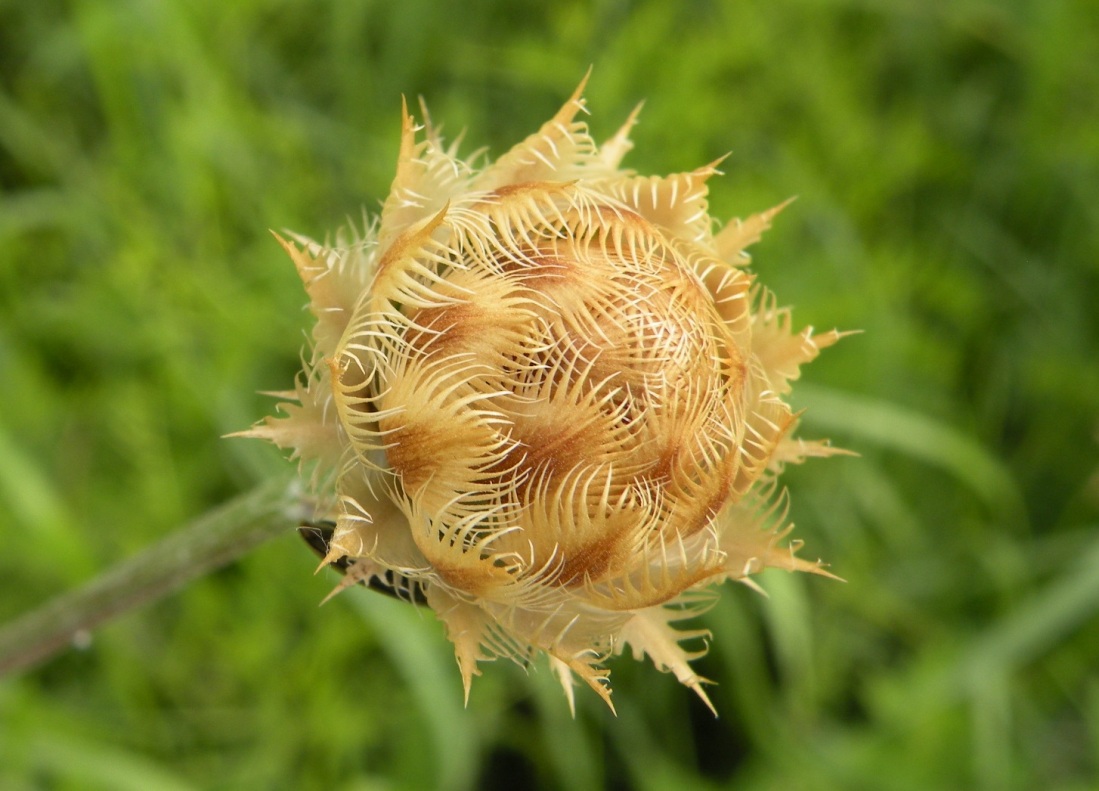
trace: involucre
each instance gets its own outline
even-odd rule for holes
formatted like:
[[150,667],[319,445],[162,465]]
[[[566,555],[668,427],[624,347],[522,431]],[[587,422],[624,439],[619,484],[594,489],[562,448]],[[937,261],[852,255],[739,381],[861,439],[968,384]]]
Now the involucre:
[[503,656],[526,661],[545,653],[572,703],[574,673],[611,703],[605,659],[629,647],[709,701],[680,641],[705,634],[671,626],[697,614],[712,598],[711,586],[771,567],[822,573],[820,564],[795,557],[777,477],[785,464],[836,452],[824,443],[793,439],[796,417],[783,399],[802,365],[838,339],[839,332],[792,331],[790,316],[746,268],[746,253],[781,207],[717,227],[706,202],[714,165],[670,176],[641,176],[621,167],[634,117],[600,147],[577,116],[584,108],[581,88],[541,130],[482,168],[445,146],[427,116],[419,129],[405,110],[397,174],[379,219],[360,235],[328,247],[300,237],[283,242],[307,289],[317,321],[306,368],[281,411],[244,434],[271,440],[309,464],[321,517],[335,523],[327,561],[343,561],[352,580],[399,579],[422,594],[448,629],[467,694],[479,662]]

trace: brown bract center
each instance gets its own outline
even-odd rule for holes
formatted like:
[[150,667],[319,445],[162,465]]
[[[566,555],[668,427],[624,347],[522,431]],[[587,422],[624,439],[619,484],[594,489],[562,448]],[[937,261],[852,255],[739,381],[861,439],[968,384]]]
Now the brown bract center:
[[[506,566],[515,575],[539,573],[561,585],[594,584],[624,572],[627,558],[640,548],[703,531],[727,502],[735,472],[743,383],[741,354],[704,283],[660,231],[636,214],[559,188],[540,190],[535,186],[496,194],[481,213],[463,210],[396,240],[370,301],[362,303],[340,345],[336,401],[348,435],[359,450],[384,449],[396,503],[405,511],[418,544],[430,560],[444,542],[448,552],[467,553],[472,569],[497,557],[519,558]],[[447,577],[472,588],[468,570]]]

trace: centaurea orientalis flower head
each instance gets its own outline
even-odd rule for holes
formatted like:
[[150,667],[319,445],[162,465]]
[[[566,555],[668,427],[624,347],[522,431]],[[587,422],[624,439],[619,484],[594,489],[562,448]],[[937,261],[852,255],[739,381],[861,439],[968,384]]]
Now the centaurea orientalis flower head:
[[611,703],[606,659],[629,647],[709,701],[681,643],[706,633],[672,626],[699,613],[724,579],[743,581],[767,567],[822,573],[821,564],[796,557],[776,479],[785,464],[835,452],[824,443],[792,439],[797,418],[783,399],[802,365],[838,339],[839,332],[792,331],[790,316],[748,270],[745,248],[757,241],[782,206],[718,227],[707,208],[708,184],[716,165],[667,176],[642,176],[621,167],[637,111],[604,145],[596,146],[583,120],[582,86],[540,130],[494,161],[477,167],[445,144],[425,113],[421,128],[405,110],[396,178],[379,217],[361,234],[327,246],[299,237],[282,241],[304,282],[317,320],[304,372],[281,410],[245,434],[272,440],[308,464],[323,518],[335,524],[326,561],[344,564],[351,580],[393,579],[428,601],[453,641],[467,696],[479,663],[501,655],[526,662],[544,653],[572,703],[575,676]]

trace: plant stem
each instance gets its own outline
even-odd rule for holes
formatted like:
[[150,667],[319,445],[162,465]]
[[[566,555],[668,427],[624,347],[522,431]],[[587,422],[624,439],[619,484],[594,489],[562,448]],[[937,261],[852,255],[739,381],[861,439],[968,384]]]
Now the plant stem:
[[293,479],[281,479],[259,486],[199,518],[76,589],[61,595],[0,628],[0,676],[25,669],[52,657],[68,645],[85,643],[92,629],[115,616],[169,594],[195,578],[222,567],[309,517],[312,513]]

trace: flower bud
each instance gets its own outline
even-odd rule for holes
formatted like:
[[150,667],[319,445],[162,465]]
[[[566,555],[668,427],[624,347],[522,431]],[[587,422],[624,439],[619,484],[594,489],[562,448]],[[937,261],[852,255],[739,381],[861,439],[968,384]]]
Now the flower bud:
[[323,518],[335,524],[326,561],[343,563],[353,580],[400,579],[423,596],[448,629],[467,694],[478,663],[501,655],[524,662],[545,653],[571,701],[574,673],[610,703],[605,660],[629,646],[708,700],[681,641],[706,634],[672,628],[704,607],[711,587],[727,579],[743,581],[768,566],[822,573],[820,564],[799,559],[785,539],[784,498],[775,481],[784,464],[835,452],[825,444],[791,439],[797,418],[783,399],[801,366],[838,339],[839,333],[792,332],[790,316],[746,269],[746,249],[768,228],[781,206],[715,230],[706,199],[715,164],[672,176],[641,176],[620,167],[636,112],[606,144],[597,147],[579,116],[583,84],[549,123],[495,161],[478,168],[444,145],[427,116],[419,129],[406,110],[396,177],[379,219],[362,234],[327,246],[299,237],[282,241],[306,286],[316,320],[311,357],[278,418],[269,418],[244,434],[271,440],[310,464]]

